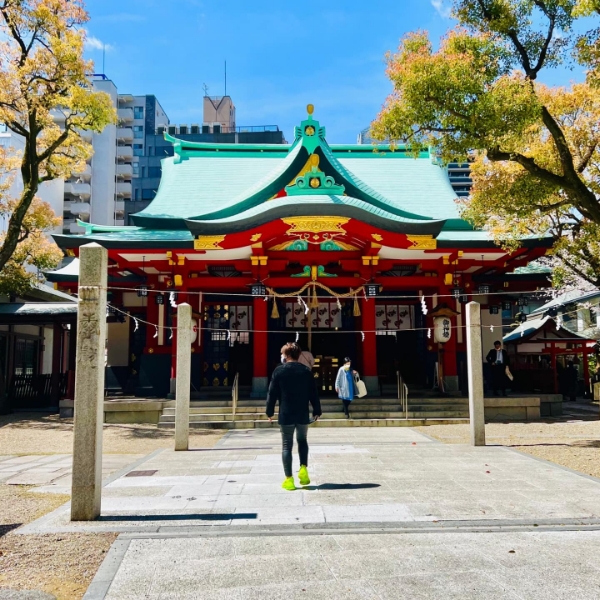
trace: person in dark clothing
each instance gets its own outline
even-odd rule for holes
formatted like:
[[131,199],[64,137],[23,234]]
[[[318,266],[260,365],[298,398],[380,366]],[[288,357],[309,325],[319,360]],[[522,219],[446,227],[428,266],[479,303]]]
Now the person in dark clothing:
[[313,415],[315,420],[321,416],[322,412],[312,371],[307,367],[297,361],[301,353],[301,347],[295,343],[288,343],[282,347],[281,352],[282,365],[277,367],[274,372],[269,387],[266,405],[266,415],[272,421],[276,403],[279,402],[279,415],[278,420],[282,437],[282,459],[286,479],[282,483],[283,488],[290,491],[296,489],[292,472],[292,455],[294,430],[297,438],[300,460],[299,480],[301,485],[308,485],[310,481],[307,468],[308,458],[308,449],[307,435],[308,427],[311,422],[309,414],[309,402],[312,407]]
[[494,349],[490,350],[486,357],[486,361],[490,364],[491,369],[493,393],[496,395],[501,391],[503,396],[506,396],[507,381],[506,370],[509,364],[508,357],[508,353],[503,349],[500,341],[496,340],[494,343]]
[[569,361],[564,375],[565,387],[565,394],[571,402],[575,402],[577,398],[577,392],[579,375],[573,361]]

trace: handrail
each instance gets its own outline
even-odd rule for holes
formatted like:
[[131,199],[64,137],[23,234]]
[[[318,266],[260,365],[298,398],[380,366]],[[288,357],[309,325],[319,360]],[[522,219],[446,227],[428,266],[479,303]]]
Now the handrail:
[[237,406],[239,397],[239,373],[236,373],[233,384],[232,389],[232,421],[235,421],[236,417]]
[[408,387],[404,382],[401,376],[399,371],[397,371],[397,378],[398,398],[401,404],[401,408],[404,413],[404,417],[407,421],[408,417]]

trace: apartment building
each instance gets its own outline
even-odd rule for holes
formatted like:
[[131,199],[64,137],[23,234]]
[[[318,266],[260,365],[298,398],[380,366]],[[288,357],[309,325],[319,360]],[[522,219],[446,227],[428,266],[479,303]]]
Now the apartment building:
[[77,224],[77,220],[103,225],[124,225],[125,203],[132,198],[132,178],[138,174],[138,164],[136,157],[143,156],[145,151],[145,135],[147,130],[155,131],[156,127],[168,125],[169,120],[163,108],[153,95],[136,96],[129,94],[119,94],[116,85],[104,75],[93,75],[94,90],[107,92],[117,108],[118,118],[117,124],[107,126],[100,134],[85,132],[94,149],[93,155],[81,172],[75,173],[64,183],[63,226],[63,233],[81,233],[85,230]]

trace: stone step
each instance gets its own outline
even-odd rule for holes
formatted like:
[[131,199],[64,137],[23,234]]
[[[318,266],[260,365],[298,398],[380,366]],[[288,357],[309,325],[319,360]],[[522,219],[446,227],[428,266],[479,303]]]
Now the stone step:
[[[408,411],[408,418],[413,418],[417,419],[422,418],[468,418],[468,413],[465,411],[434,411],[422,412]],[[373,412],[351,411],[351,415],[353,419],[368,420],[372,419],[377,420],[384,419],[404,419],[405,413],[400,411],[382,412]],[[219,414],[190,414],[190,424],[195,423],[206,423],[224,421],[234,421],[233,416],[229,413],[223,413]],[[263,414],[238,414],[235,419],[236,421],[259,420],[266,420]],[[331,420],[346,419],[344,413],[340,412],[334,413],[324,413],[322,418],[326,420]],[[160,419],[159,423],[175,423],[175,415],[163,415]],[[276,414],[274,420],[278,419]]]
[[[381,419],[321,419],[312,425],[312,427],[411,427],[433,425],[458,424],[469,423],[468,419],[457,417],[459,418],[437,418]],[[251,420],[221,421],[198,422],[190,423],[190,429],[248,429],[277,427],[276,423],[271,424],[266,420]],[[174,428],[174,422],[159,422],[158,427],[166,429]]]

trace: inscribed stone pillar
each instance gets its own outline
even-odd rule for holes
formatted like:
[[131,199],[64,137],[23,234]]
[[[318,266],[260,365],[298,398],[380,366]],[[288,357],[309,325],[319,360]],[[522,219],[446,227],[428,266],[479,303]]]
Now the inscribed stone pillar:
[[485,446],[485,425],[484,402],[483,367],[481,332],[481,316],[479,302],[471,302],[466,305],[467,326],[466,331],[469,401],[470,429],[471,445],[478,446]]
[[107,250],[94,242],[80,247],[79,299],[77,325],[77,338],[74,410],[74,435],[71,512],[71,521],[86,521],[96,519],[101,513],[102,438],[105,366],[106,320]]
[[[365,384],[369,396],[381,396],[378,374],[377,355],[376,322],[376,302],[374,297],[369,299],[362,297],[360,306],[362,322],[361,326],[364,334],[364,341],[358,340],[361,345],[363,371],[360,375]],[[356,368],[359,365],[355,364]]]
[[261,295],[253,298],[253,353],[253,372],[251,398],[266,398],[268,387],[267,347],[268,341],[268,304]]
[[190,304],[182,303],[177,306],[177,362],[176,395],[175,438],[175,451],[188,450],[189,446],[189,416],[191,373],[191,348],[192,326],[192,310]]

